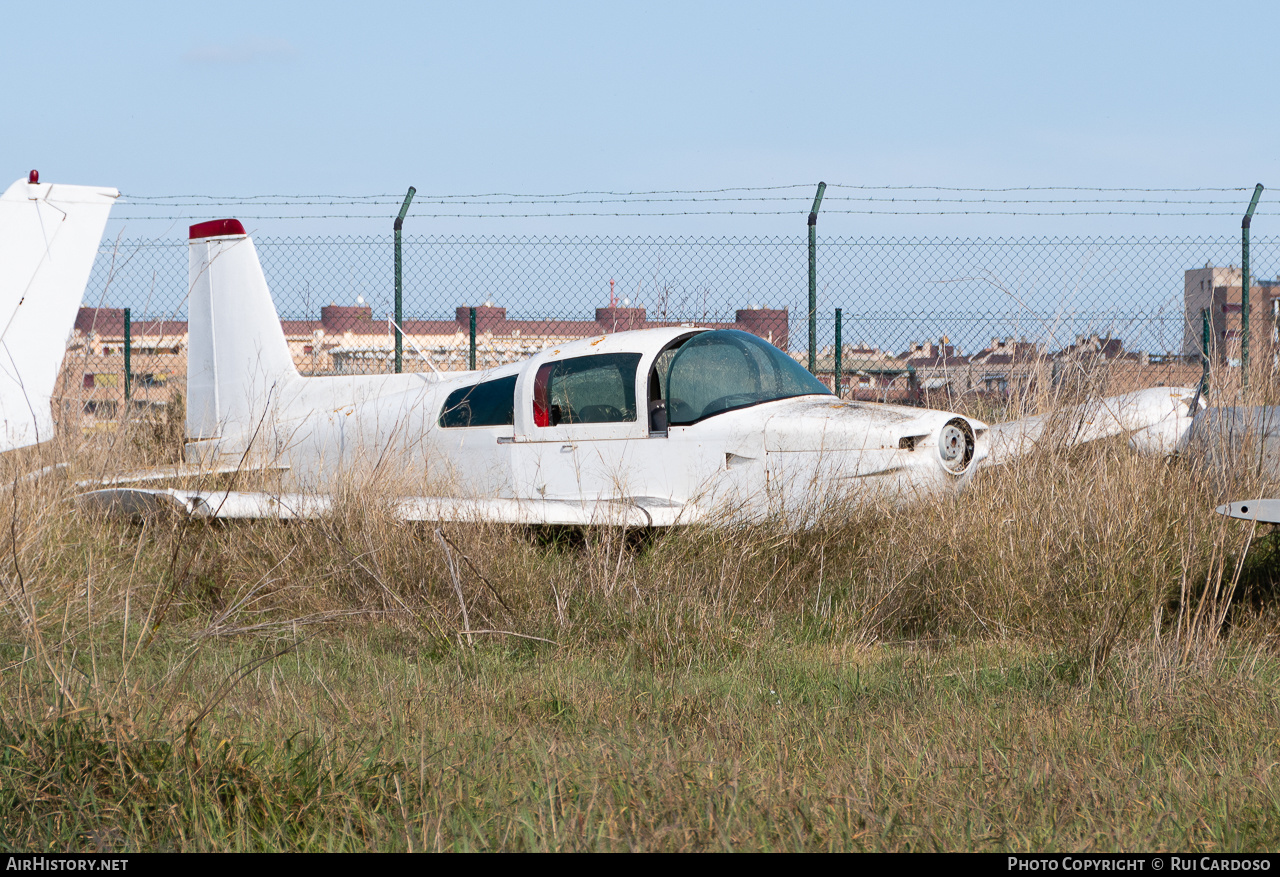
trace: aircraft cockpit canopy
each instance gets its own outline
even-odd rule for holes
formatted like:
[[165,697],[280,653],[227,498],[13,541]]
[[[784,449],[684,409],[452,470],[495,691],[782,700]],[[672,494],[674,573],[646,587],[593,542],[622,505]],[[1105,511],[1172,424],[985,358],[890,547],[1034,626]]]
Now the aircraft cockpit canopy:
[[[713,330],[694,335],[673,351],[665,372],[664,390],[668,423],[672,425],[689,425],[722,412],[798,396],[819,394],[830,395],[832,391],[789,356],[757,336],[738,330]],[[659,358],[659,375],[663,360],[669,355],[669,351]]]

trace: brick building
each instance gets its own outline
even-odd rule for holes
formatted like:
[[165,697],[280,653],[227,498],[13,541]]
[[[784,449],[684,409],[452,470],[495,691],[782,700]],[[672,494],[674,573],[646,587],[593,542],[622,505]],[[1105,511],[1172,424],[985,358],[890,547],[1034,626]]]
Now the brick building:
[[[1238,365],[1243,338],[1243,294],[1241,269],[1237,266],[1221,267],[1207,265],[1184,272],[1184,302],[1185,320],[1182,353],[1188,356],[1201,355],[1204,318],[1202,311],[1207,310],[1209,319],[1210,355],[1215,361]],[[1276,327],[1277,303],[1280,299],[1280,280],[1250,279],[1250,353],[1271,356],[1277,351]]]

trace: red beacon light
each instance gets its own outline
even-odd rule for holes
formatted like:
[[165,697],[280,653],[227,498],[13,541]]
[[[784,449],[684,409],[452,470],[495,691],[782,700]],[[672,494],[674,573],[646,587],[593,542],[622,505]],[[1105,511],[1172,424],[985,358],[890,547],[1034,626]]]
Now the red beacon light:
[[28,181],[29,184],[38,184],[39,180],[39,173],[37,169],[33,169],[29,172]]

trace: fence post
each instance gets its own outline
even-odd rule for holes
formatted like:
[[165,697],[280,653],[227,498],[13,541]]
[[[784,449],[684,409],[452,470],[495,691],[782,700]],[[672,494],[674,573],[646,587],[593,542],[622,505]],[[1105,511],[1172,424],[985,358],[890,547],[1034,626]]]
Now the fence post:
[[124,395],[126,411],[131,397],[131,308],[124,308]]
[[835,308],[835,324],[834,328],[835,336],[834,381],[835,396],[842,399],[842,378],[843,374],[842,363],[842,308]]
[[1202,308],[1201,312],[1202,320],[1202,375],[1200,391],[1201,396],[1207,395],[1208,390],[1210,367],[1209,363],[1211,339],[1209,313],[1209,308]]
[[1250,301],[1249,232],[1251,220],[1264,187],[1260,182],[1255,188],[1251,201],[1242,222],[1242,346],[1241,353],[1242,387],[1247,389],[1249,376],[1250,335]]
[[816,306],[817,302],[816,283],[816,228],[817,216],[826,186],[825,182],[819,182],[812,209],[808,217],[808,269],[809,303],[808,325],[809,337],[809,371],[816,374]]
[[394,222],[394,343],[395,347],[394,358],[394,371],[401,374],[403,365],[403,345],[402,270],[402,225],[411,201],[416,193],[416,189],[410,185],[398,215]]
[[476,371],[476,307],[469,307],[469,371]]

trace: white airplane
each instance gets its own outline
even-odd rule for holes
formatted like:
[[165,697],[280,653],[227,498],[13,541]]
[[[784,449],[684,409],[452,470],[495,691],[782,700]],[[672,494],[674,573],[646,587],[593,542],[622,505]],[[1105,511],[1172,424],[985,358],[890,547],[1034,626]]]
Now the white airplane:
[[37,171],[13,183],[0,197],[0,452],[43,442],[53,437],[52,396],[74,322],[111,207],[119,196],[117,189],[40,183]]
[[[392,512],[404,520],[486,520],[521,523],[663,526],[692,522],[758,520],[774,516],[802,524],[826,503],[867,500],[901,502],[946,494],[966,485],[981,464],[1010,460],[1040,442],[1050,421],[1039,417],[995,427],[944,411],[839,400],[794,360],[759,337],[741,331],[675,327],[606,334],[549,348],[527,360],[480,372],[302,377],[295,368],[252,241],[237,220],[216,220],[191,227],[186,471],[284,470],[297,487],[290,493],[113,488],[83,495],[86,504],[139,514],[165,508],[201,518],[315,517],[333,508],[333,486],[353,473],[371,483],[411,473],[449,489],[398,499]],[[1168,451],[1183,439],[1198,401],[1193,390],[1159,388],[1082,406],[1062,422],[1078,441],[1129,432],[1137,445]]]

